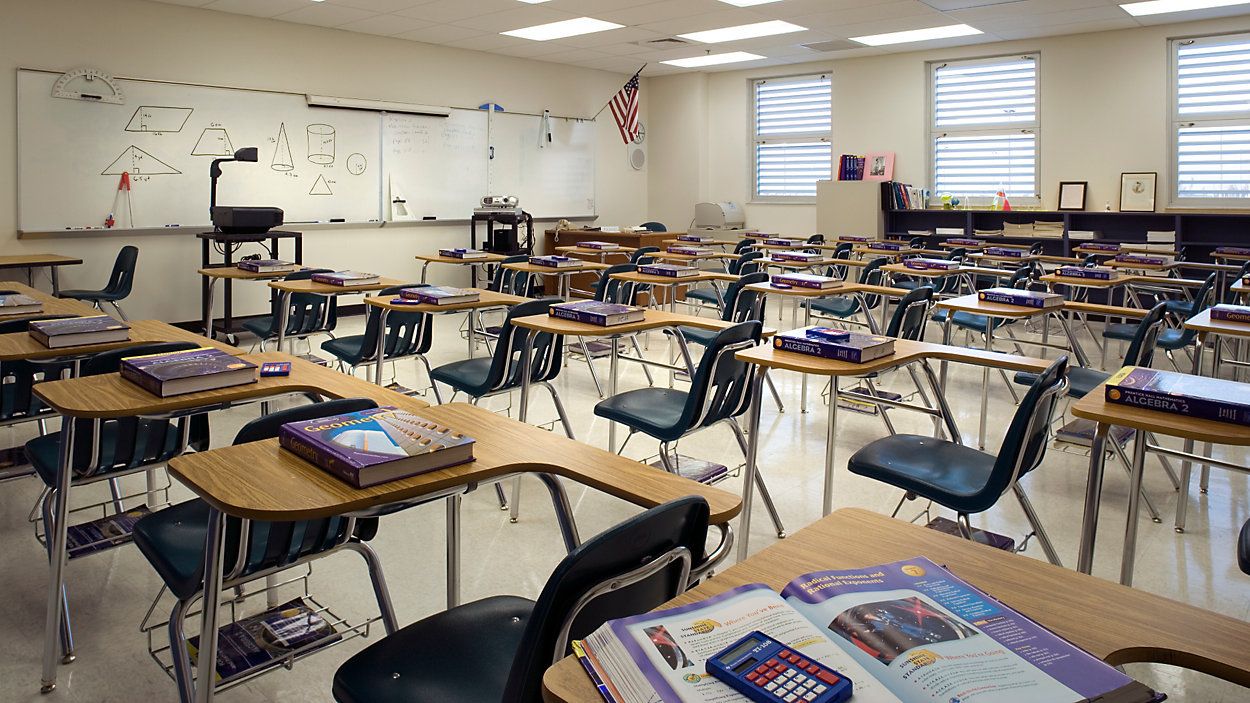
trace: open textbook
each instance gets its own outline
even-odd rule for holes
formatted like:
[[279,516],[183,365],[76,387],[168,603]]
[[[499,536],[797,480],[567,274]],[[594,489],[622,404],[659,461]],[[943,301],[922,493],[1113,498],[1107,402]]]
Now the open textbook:
[[610,703],[716,703],[742,700],[741,695],[706,673],[705,661],[752,630],[758,630],[811,658],[842,673],[854,682],[854,703],[981,703],[1009,701],[1013,703],[1146,703],[1164,698],[995,600],[924,557],[851,571],[824,571],[798,576],[779,594],[763,584],[744,585],[697,603],[607,622],[579,644],[583,664]]

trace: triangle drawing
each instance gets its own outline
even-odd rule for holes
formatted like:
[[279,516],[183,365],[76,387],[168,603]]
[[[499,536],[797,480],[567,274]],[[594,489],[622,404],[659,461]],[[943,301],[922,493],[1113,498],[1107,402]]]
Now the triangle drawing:
[[210,128],[204,129],[192,152],[192,156],[210,156],[225,157],[233,155],[234,151],[230,138],[224,128]]
[[279,132],[277,137],[275,151],[271,163],[271,169],[282,172],[294,170],[294,162],[284,123],[281,123]]
[[334,195],[328,183],[323,175],[319,175],[313,186],[309,191],[309,195]]
[[181,174],[181,171],[158,159],[142,149],[132,145],[126,149],[108,166],[102,171],[100,175],[120,175],[127,172],[133,176],[170,175]]

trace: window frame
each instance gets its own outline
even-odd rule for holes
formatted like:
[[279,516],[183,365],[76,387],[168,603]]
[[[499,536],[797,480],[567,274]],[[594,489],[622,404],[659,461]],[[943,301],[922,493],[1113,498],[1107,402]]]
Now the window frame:
[[1208,126],[1212,127],[1238,125],[1250,126],[1250,109],[1242,116],[1231,116],[1227,113],[1219,113],[1214,117],[1183,117],[1180,113],[1178,46],[1186,42],[1193,44],[1209,40],[1216,42],[1235,37],[1243,37],[1250,43],[1250,31],[1233,31],[1222,33],[1169,37],[1165,44],[1168,55],[1168,90],[1165,117],[1168,134],[1167,208],[1190,209],[1243,210],[1250,209],[1250,194],[1243,198],[1217,198],[1181,197],[1180,192],[1179,161],[1179,131],[1182,126]]
[[[781,204],[815,204],[817,199],[815,196],[791,195],[760,195],[758,191],[759,176],[758,145],[768,143],[805,142],[820,141],[830,145],[829,170],[829,179],[833,179],[832,126],[833,117],[832,102],[832,71],[821,71],[792,74],[751,77],[747,79],[748,121],[748,137],[747,146],[750,153],[748,161],[748,173],[750,197],[748,203]],[[805,79],[823,78],[829,81],[830,89],[830,100],[828,106],[830,122],[830,129],[826,132],[816,132],[791,135],[764,137],[758,136],[757,89],[760,84],[770,81]]]
[[[1042,51],[1037,51],[929,61],[925,62],[927,91],[926,132],[928,156],[927,169],[929,188],[932,199],[941,196],[937,189],[937,139],[942,135],[983,135],[1032,133],[1034,138],[1034,156],[1033,171],[1035,192],[1032,197],[1011,196],[1013,204],[1031,207],[1042,205]],[[1027,126],[987,126],[963,128],[937,127],[936,122],[936,70],[942,66],[985,64],[1003,60],[1020,58],[1033,60],[1035,81],[1034,109],[1035,119]],[[955,195],[967,198],[969,206],[988,205],[993,199],[993,195],[971,195],[961,193]],[[985,202],[972,202],[974,198]]]

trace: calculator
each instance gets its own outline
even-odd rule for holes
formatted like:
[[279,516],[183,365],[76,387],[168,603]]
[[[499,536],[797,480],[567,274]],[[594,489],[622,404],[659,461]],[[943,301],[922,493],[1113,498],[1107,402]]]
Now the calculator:
[[707,670],[711,675],[757,703],[838,703],[849,699],[853,692],[853,682],[841,674],[823,665],[805,658],[799,652],[793,651],[759,631],[753,631],[707,661]]
[[265,362],[261,364],[260,372],[260,376],[264,377],[279,376],[289,376],[291,368],[291,362]]

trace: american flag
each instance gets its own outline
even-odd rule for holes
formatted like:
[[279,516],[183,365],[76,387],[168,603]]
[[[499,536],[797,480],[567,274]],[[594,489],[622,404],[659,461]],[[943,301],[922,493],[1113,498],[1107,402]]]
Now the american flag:
[[609,104],[616,123],[625,144],[629,144],[633,141],[639,130],[639,101],[640,85],[639,78],[641,68],[611,100]]

